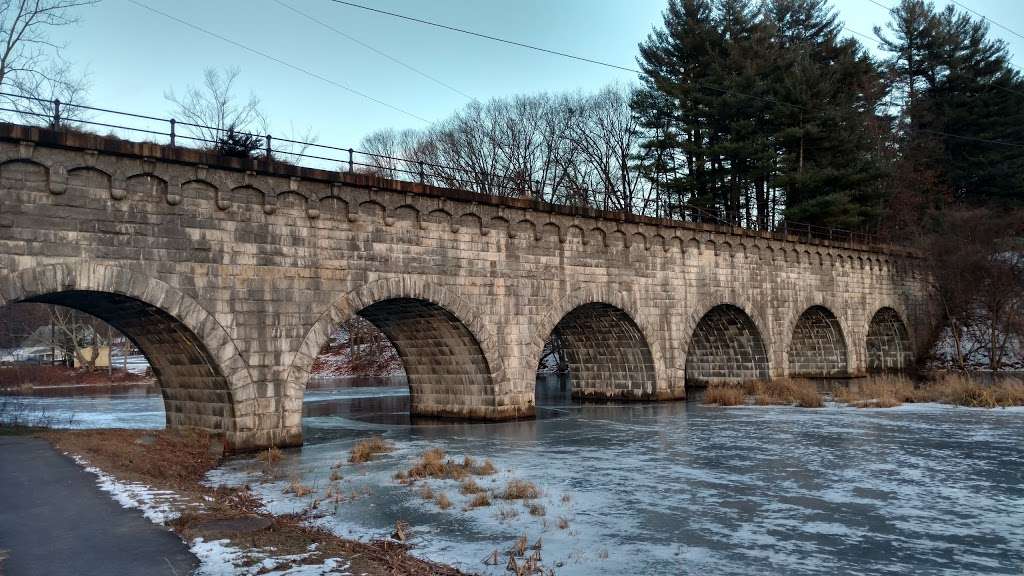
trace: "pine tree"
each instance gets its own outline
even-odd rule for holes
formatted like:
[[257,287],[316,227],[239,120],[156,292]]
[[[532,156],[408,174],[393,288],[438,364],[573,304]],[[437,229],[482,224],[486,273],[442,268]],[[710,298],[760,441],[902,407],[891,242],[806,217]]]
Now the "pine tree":
[[783,218],[863,229],[877,219],[882,175],[878,138],[885,121],[876,114],[884,91],[877,68],[857,42],[840,37],[841,28],[826,0],[772,0],[762,3],[745,0],[670,0],[664,19],[664,28],[656,31],[639,47],[644,89],[634,100],[634,110],[652,135],[646,146],[644,171],[661,185],[677,205],[692,205],[733,223],[769,229]]
[[876,28],[883,49],[887,51],[886,69],[892,95],[897,99],[900,120],[896,134],[899,154],[895,166],[895,184],[890,219],[897,222],[896,228],[918,226],[924,210],[953,204],[973,206],[997,205],[1005,208],[1024,204],[1024,82],[1010,66],[1008,50],[1002,41],[988,38],[988,24],[950,6],[938,12],[930,1],[904,0],[894,10],[886,31]]

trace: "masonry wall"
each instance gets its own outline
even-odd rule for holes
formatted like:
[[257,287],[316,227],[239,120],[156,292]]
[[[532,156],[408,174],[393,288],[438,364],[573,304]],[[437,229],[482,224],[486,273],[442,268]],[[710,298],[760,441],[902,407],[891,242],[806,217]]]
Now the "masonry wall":
[[[679,398],[685,395],[687,349],[702,315],[723,303],[745,311],[762,337],[771,376],[786,375],[793,328],[806,309],[820,305],[834,314],[847,346],[848,373],[863,374],[867,366],[866,342],[869,320],[883,307],[891,308],[912,327],[921,305],[922,284],[910,255],[891,250],[807,242],[769,234],[543,205],[520,199],[500,199],[373,178],[215,157],[192,151],[0,124],[0,304],[43,298],[54,292],[88,289],[125,295],[180,320],[182,333],[206,346],[212,372],[203,377],[227,383],[219,388],[197,386],[184,397],[228,422],[222,425],[232,447],[242,448],[301,442],[301,398],[311,362],[333,327],[370,306],[398,298],[403,300],[366,312],[385,325],[396,310],[421,323],[419,331],[388,325],[394,335],[402,333],[423,381],[430,411],[436,415],[506,418],[527,417],[533,414],[534,377],[544,340],[573,309],[593,302],[615,307],[630,318],[648,345],[651,358],[631,352],[641,386],[637,398]],[[473,371],[450,381],[427,362],[433,345],[450,373]],[[231,411],[211,409],[224,401],[224,386],[230,390]],[[632,336],[612,331],[608,342]],[[176,423],[190,425],[186,414]]]

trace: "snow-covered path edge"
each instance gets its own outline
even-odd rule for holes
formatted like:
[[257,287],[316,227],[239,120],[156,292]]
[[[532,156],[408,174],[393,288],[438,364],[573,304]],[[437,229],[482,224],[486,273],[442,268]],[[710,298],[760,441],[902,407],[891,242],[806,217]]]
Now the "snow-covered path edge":
[[[193,576],[247,576],[259,574],[269,576],[331,576],[350,575],[349,563],[337,558],[329,558],[321,565],[305,565],[276,569],[280,566],[287,566],[295,561],[303,559],[306,555],[273,555],[271,551],[244,549],[231,545],[229,540],[206,541],[202,538],[196,538],[186,544],[200,562]],[[172,491],[158,490],[141,483],[124,481],[92,465],[80,456],[64,452],[87,472],[96,476],[96,485],[124,508],[141,511],[143,516],[155,524],[174,532],[166,524],[180,516],[180,510],[197,506]],[[248,566],[243,565],[255,558],[260,561]]]

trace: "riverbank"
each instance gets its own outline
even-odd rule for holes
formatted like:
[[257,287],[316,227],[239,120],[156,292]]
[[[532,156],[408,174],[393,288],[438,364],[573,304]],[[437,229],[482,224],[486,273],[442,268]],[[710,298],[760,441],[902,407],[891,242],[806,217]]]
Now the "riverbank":
[[220,569],[233,567],[238,574],[281,572],[296,566],[319,567],[308,574],[357,573],[371,576],[412,575],[458,575],[463,573],[451,567],[418,559],[411,554],[408,546],[396,540],[382,538],[366,542],[343,538],[317,526],[318,511],[315,506],[295,513],[275,515],[267,511],[260,499],[245,486],[231,488],[213,487],[203,482],[206,474],[221,463],[217,441],[205,434],[134,430],[70,430],[38,432],[59,450],[67,453],[96,475],[101,486],[126,507],[139,508],[149,519],[173,529],[202,561],[198,574],[215,574]]
[[781,378],[768,381],[755,381],[733,384],[714,384],[703,391],[702,399],[705,404],[721,406],[738,406],[747,404],[793,406],[805,408],[822,408],[829,402],[859,408],[891,408],[907,404],[934,403],[973,408],[1001,408],[1024,406],[1024,381],[1015,377],[990,378],[986,381],[973,376],[955,373],[944,373],[926,380],[915,382],[903,376],[887,374],[849,380],[839,384],[796,378]]

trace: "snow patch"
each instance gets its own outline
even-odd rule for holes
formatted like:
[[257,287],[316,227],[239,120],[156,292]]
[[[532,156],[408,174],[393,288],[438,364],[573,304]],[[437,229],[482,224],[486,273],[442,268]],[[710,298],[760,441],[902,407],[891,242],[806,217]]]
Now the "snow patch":
[[172,491],[157,490],[140,483],[122,481],[89,464],[86,460],[76,455],[71,455],[74,461],[81,466],[85,471],[95,475],[100,489],[107,493],[124,508],[140,510],[146,518],[156,524],[163,525],[176,518],[180,515],[179,509],[190,506],[190,504]]
[[230,540],[206,541],[202,538],[196,538],[190,543],[191,550],[199,559],[201,563],[194,576],[247,576],[251,575],[280,576],[308,576],[349,575],[349,563],[339,558],[331,558],[318,565],[306,564],[292,566],[292,564],[309,558],[315,551],[315,545],[310,547],[310,552],[303,554],[274,556],[271,551],[256,549],[244,550],[230,545]]

